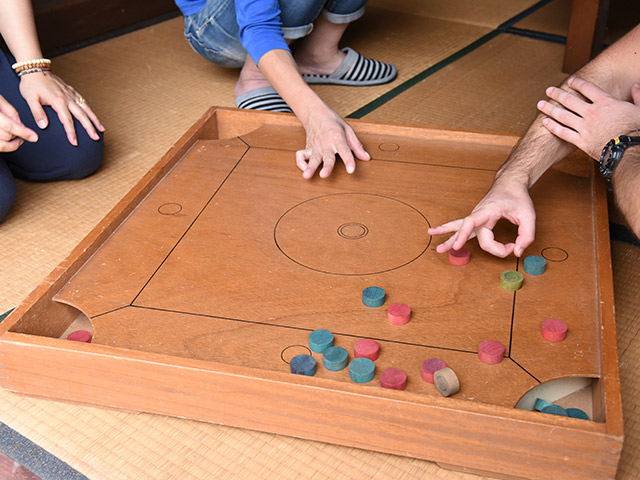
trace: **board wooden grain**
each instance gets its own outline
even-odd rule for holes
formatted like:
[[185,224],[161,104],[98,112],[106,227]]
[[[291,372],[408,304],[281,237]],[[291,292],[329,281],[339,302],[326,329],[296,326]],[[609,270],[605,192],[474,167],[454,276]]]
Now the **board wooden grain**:
[[[352,122],[373,160],[359,163],[355,175],[347,175],[339,165],[330,179],[304,181],[295,166],[294,151],[304,146],[304,131],[292,116],[213,108],[194,126],[26,301],[0,325],[0,384],[10,390],[65,400],[185,417],[422,458],[465,469],[526,478],[614,478],[623,439],[604,186],[581,159],[573,159],[571,168],[551,170],[531,191],[538,213],[537,240],[525,254],[543,254],[550,264],[542,276],[525,275],[524,288],[512,293],[498,286],[501,271],[522,269],[516,258],[495,259],[470,242],[471,262],[464,266],[452,266],[445,255],[437,254],[426,228],[466,214],[486,190],[517,139],[507,136]],[[306,347],[310,331],[323,328],[334,332],[336,343],[353,354],[353,345],[361,338],[373,338],[381,345],[374,382],[360,385],[349,380],[348,369],[334,373],[323,368],[320,353],[316,377],[290,375],[288,361],[298,354],[312,352]],[[575,377],[592,378],[592,421],[563,418],[513,408],[528,391],[549,381]],[[441,397],[433,385],[421,380],[420,366],[428,358],[441,358],[459,375],[461,390],[449,398]],[[58,338],[78,319],[86,316],[93,326],[93,344],[80,344]],[[505,359],[497,365],[486,365],[477,359],[478,344],[491,338],[506,346]],[[540,334],[540,323],[553,316],[570,325],[564,342],[547,342]],[[389,367],[407,371],[406,391],[393,391],[379,387],[379,374]],[[385,307],[399,301],[412,307],[411,321],[403,326],[388,323]],[[370,309],[362,304],[362,290],[374,284],[388,292],[386,306]],[[513,228],[500,224],[498,235],[513,235]]]

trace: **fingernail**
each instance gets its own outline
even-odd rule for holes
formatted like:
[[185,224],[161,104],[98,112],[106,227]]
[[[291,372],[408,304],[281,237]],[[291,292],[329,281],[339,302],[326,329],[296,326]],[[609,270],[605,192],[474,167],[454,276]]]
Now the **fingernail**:
[[37,122],[38,126],[42,129],[46,128],[47,124],[46,120],[42,119]]
[[350,175],[351,174],[355,171],[355,167],[353,166],[347,166],[347,171]]

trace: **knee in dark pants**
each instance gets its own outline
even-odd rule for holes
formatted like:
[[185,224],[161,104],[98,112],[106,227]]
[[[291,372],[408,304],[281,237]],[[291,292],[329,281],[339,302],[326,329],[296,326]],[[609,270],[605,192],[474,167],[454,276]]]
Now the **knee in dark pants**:
[[104,144],[103,137],[101,134],[101,139],[98,141],[87,139],[75,149],[72,154],[66,157],[63,168],[67,171],[64,175],[52,180],[68,180],[84,178],[94,173],[101,165],[104,153]]
[[9,172],[7,170],[8,176],[3,174],[5,173],[0,171],[0,222],[2,222],[15,200],[16,196],[16,186],[14,181]]
[[88,176],[97,170],[103,160],[104,144],[102,133],[99,141],[92,140],[84,133],[78,132],[78,146],[74,147],[66,141],[65,137],[53,144],[42,143],[30,144],[24,143],[18,151],[7,156],[6,160],[14,176],[23,180],[39,182],[80,179]]

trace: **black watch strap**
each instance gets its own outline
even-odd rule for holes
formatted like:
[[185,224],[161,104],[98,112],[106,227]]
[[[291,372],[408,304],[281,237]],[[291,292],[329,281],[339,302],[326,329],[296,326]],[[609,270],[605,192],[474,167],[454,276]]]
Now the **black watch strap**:
[[621,160],[624,152],[627,148],[633,145],[640,145],[640,137],[624,135],[621,135],[610,140],[603,149],[600,160],[600,171],[604,178],[610,181],[613,175],[614,170]]

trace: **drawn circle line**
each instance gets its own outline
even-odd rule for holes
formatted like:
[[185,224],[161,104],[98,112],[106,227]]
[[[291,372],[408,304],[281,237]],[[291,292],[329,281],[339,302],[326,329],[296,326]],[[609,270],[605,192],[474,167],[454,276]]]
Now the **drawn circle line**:
[[[556,262],[563,262],[567,260],[569,256],[568,252],[565,250],[559,247],[545,247],[545,248],[541,250],[541,256],[547,260],[547,261]],[[547,252],[546,256],[544,252],[548,250],[558,250],[564,254],[564,258],[560,259],[549,258]]]
[[311,198],[303,201],[291,207],[281,215],[274,227],[273,236],[274,242],[279,251],[286,257],[293,262],[307,269],[321,273],[333,275],[346,276],[359,276],[374,275],[384,273],[402,268],[412,263],[423,255],[428,249],[432,240],[432,236],[430,236],[425,248],[414,258],[400,265],[382,270],[373,272],[357,273],[344,273],[332,272],[309,266],[302,263],[289,256],[282,248],[277,239],[277,232],[278,226],[284,217],[293,210],[300,206],[318,199],[336,196],[349,195],[367,195],[391,200],[397,202],[406,206],[413,210],[422,217],[428,226],[431,227],[431,225],[427,218],[419,210],[407,203],[397,199],[383,195],[368,193],[334,193]]
[[281,353],[281,357],[282,361],[288,365],[291,363],[287,361],[286,362],[284,355],[287,350],[296,347],[300,347],[304,349],[308,352],[308,355],[312,355],[312,353],[308,346],[299,344],[293,344],[295,345],[290,345],[284,348]]

